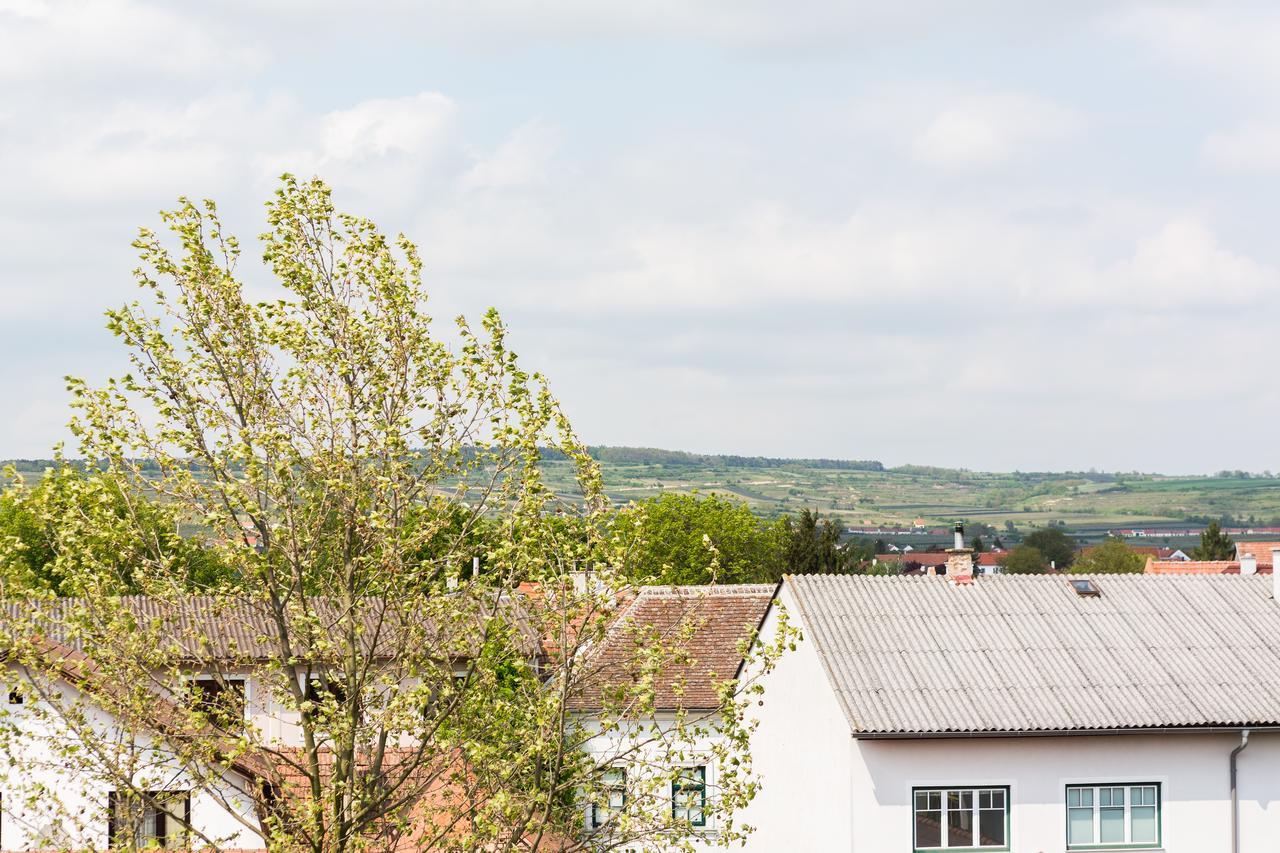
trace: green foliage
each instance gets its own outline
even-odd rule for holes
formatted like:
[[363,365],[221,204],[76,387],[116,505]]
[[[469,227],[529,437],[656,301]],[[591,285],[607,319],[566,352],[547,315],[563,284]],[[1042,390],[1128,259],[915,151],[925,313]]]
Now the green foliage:
[[838,520],[824,519],[816,512],[804,507],[797,516],[783,517],[782,526],[786,539],[785,550],[785,560],[788,572],[798,574],[824,574],[849,572],[860,566],[861,561],[869,557],[868,550],[855,547],[841,547],[840,538],[842,527]]
[[1084,553],[1074,564],[1072,570],[1077,573],[1141,573],[1145,569],[1146,557],[1132,549],[1121,538],[1109,537],[1100,544]]
[[1074,541],[1061,530],[1055,527],[1035,531],[1024,538],[1023,544],[1033,548],[1042,554],[1045,560],[1051,562],[1059,570],[1067,569],[1072,563],[1076,554]]
[[981,536],[976,535],[971,539],[970,548],[976,553],[984,553],[987,551],[987,547]]
[[0,497],[0,580],[6,595],[51,595],[124,594],[156,590],[157,585],[198,592],[228,580],[230,573],[214,551],[196,539],[179,535],[180,516],[169,506],[155,502],[112,474],[58,462],[33,484],[11,471],[11,484]]
[[1005,554],[1000,564],[1004,573],[1011,574],[1039,574],[1048,571],[1048,560],[1044,554],[1035,547],[1025,544],[1021,544]]
[[[581,837],[580,792],[590,792],[598,768],[644,756],[635,784],[670,791],[658,767],[676,773],[694,749],[718,765],[717,841],[729,846],[745,836],[731,818],[751,797],[748,702],[759,702],[759,686],[724,682],[722,706],[702,716],[683,712],[657,729],[651,684],[692,654],[680,636],[642,636],[634,649],[648,680],[598,711],[587,734],[571,700],[601,691],[594,668],[577,665],[615,623],[617,601],[630,594],[631,552],[673,537],[675,545],[649,559],[693,579],[701,561],[738,580],[779,569],[767,558],[783,535],[728,501],[658,504],[649,540],[646,513],[613,511],[598,466],[581,445],[542,376],[525,371],[507,345],[506,326],[492,309],[476,326],[458,317],[446,342],[432,332],[418,249],[402,236],[390,240],[370,221],[335,210],[325,183],[284,177],[268,209],[262,254],[282,298],[251,302],[238,273],[241,246],[223,230],[213,202],[189,202],[161,215],[169,234],[140,231],[137,277],[145,297],[108,313],[108,326],[128,349],[132,371],[96,388],[73,378],[73,433],[95,468],[83,475],[61,468],[35,491],[17,482],[2,503],[8,580],[39,592],[84,593],[58,615],[92,658],[93,681],[81,686],[126,729],[121,734],[83,725],[83,708],[44,704],[59,762],[103,789],[140,790],[139,761],[184,767],[196,788],[215,797],[228,752],[269,778],[242,791],[250,813],[269,816],[263,837],[271,853],[341,853],[393,849],[390,839],[425,810],[432,819],[414,825],[417,850],[533,850]],[[280,751],[257,731],[191,724],[165,743],[177,765],[153,757],[155,684],[184,679],[192,666],[169,621],[137,618],[117,593],[138,589],[181,616],[184,608],[248,608],[259,616],[267,655],[255,659],[254,674],[274,703],[294,716],[300,747],[289,755],[289,796],[281,797]],[[631,814],[611,842],[690,850],[698,834],[675,821],[669,806]],[[9,625],[7,652],[37,672],[42,658],[40,614],[29,625]],[[219,560],[211,571],[175,532],[179,522],[205,532]],[[765,672],[796,637],[784,629],[772,642],[752,648],[752,673]],[[572,490],[548,487],[541,464],[549,447],[572,468]],[[581,568],[592,568],[594,583],[576,584]],[[196,602],[186,593],[208,586],[211,593]],[[192,837],[193,847],[216,847],[213,839]],[[584,752],[587,739],[605,742],[599,751]],[[61,675],[45,670],[45,687]]]
[[643,501],[624,512],[621,526],[630,557],[628,564],[630,575],[639,582],[670,584],[741,583],[773,582],[779,579],[784,569],[785,528],[779,522],[767,522],[754,515],[745,504],[714,495],[666,494]]
[[1196,560],[1232,560],[1235,555],[1235,544],[1232,539],[1221,530],[1221,526],[1218,521],[1211,521],[1202,534],[1200,544],[1192,550],[1192,557]]

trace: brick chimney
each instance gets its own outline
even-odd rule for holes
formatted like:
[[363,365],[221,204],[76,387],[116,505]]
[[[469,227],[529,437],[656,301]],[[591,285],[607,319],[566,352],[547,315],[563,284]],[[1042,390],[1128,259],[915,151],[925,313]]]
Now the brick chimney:
[[965,546],[964,537],[964,523],[956,522],[954,529],[954,547],[947,550],[948,556],[946,570],[947,577],[956,585],[972,583],[974,574],[973,551]]

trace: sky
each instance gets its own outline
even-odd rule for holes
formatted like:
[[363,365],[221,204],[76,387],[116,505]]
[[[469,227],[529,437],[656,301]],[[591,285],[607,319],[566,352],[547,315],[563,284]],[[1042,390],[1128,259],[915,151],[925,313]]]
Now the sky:
[[181,196],[216,199],[227,227],[248,242],[265,228],[263,205],[283,171],[329,180],[338,204],[420,244],[436,322],[497,306],[526,367],[546,373],[585,442],[775,456],[853,458],[994,470],[1280,471],[1273,424],[1280,418],[1280,240],[1276,239],[1280,152],[1280,14],[1274,3],[997,0],[858,2],[731,0],[479,0],[179,2],[0,0],[0,457],[44,457],[67,433],[66,374],[98,382],[125,371],[125,351],[104,328],[103,311],[135,297],[133,235]]

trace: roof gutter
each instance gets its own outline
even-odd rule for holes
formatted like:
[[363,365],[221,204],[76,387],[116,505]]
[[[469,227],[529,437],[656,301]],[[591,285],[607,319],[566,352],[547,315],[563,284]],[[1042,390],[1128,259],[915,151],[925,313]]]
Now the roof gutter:
[[1245,728],[1241,733],[1241,743],[1231,751],[1229,758],[1231,809],[1231,845],[1232,853],[1239,853],[1239,813],[1238,790],[1238,771],[1237,760],[1239,755],[1248,745],[1250,730]]
[[1100,736],[1158,734],[1237,734],[1247,732],[1280,732],[1280,725],[1239,725],[1235,726],[1200,726],[1146,727],[1099,729],[1069,729],[956,732],[851,732],[852,738],[859,740],[899,740],[1043,737]]

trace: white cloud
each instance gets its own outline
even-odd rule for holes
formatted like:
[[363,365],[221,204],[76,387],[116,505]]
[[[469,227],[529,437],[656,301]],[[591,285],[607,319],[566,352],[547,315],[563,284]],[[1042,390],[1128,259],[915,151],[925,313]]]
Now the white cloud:
[[1206,138],[1202,147],[1202,154],[1210,164],[1230,171],[1253,172],[1274,174],[1280,172],[1280,125],[1274,124],[1251,123],[1232,131],[1214,132]]
[[451,132],[456,109],[452,101],[441,93],[430,92],[402,98],[382,98],[362,102],[350,108],[329,113],[320,120],[320,160],[322,164],[337,161],[356,163],[386,156],[408,156],[430,160],[435,158]]
[[1112,34],[1147,45],[1155,57],[1200,71],[1207,70],[1228,75],[1251,89],[1273,86],[1280,78],[1280,56],[1275,47],[1280,40],[1280,16],[1272,3],[1217,4],[1149,3],[1136,6],[1122,6],[1104,18],[1104,28]]
[[1157,233],[1138,242],[1130,258],[1108,269],[1099,281],[1100,287],[1089,297],[1098,304],[1116,305],[1120,303],[1156,311],[1197,308],[1221,311],[1259,305],[1280,286],[1280,274],[1250,258],[1230,250],[1201,222],[1187,217],[1167,222]]
[[1025,153],[1033,146],[1066,138],[1081,128],[1083,120],[1072,110],[1039,98],[1017,93],[994,93],[959,97],[941,109],[914,139],[912,149],[916,159],[931,166],[957,170],[989,168],[1003,164]]
[[148,74],[187,77],[259,67],[267,60],[263,48],[227,37],[226,30],[208,21],[201,21],[165,5],[128,0],[11,0],[0,4],[0,79],[19,81],[47,78],[103,79],[133,74]]
[[473,0],[463,3],[446,0],[400,0],[381,4],[375,17],[364,7],[337,0],[244,0],[242,5],[260,17],[307,32],[326,25],[343,29],[381,27],[413,31],[427,38],[500,45],[535,40],[565,41],[616,38],[696,39],[742,49],[798,51],[852,43],[867,44],[888,36],[913,36],[969,25],[985,14],[1000,27],[1034,31],[1050,22],[1059,26],[1086,20],[1109,0],[1082,0],[1069,4],[1045,0],[973,0],[962,7],[948,0],[843,3],[826,0],[793,0],[785,5],[769,0],[652,0],[643,4],[603,3],[592,0]]
[[[1221,458],[1220,424],[1182,422],[1166,435],[1133,440],[1133,424],[1172,399],[1194,401],[1201,387],[1260,403],[1267,361],[1260,336],[1240,336],[1240,323],[1280,311],[1276,248],[1263,232],[1266,199],[1194,172],[1196,153],[1214,167],[1272,172],[1277,166],[1273,116],[1263,36],[1249,35],[1251,19],[1184,6],[1113,15],[1110,43],[1078,24],[1105,4],[980,0],[962,7],[936,0],[898,4],[666,2],[628,9],[576,0],[379,5],[232,2],[215,10],[129,0],[88,3],[0,0],[0,186],[4,391],[24,401],[25,426],[0,423],[0,455],[41,452],[63,403],[61,373],[113,370],[98,312],[132,294],[130,236],[179,194],[217,197],[228,225],[250,245],[275,176],[285,170],[328,178],[337,204],[420,241],[437,317],[499,306],[527,363],[550,374],[590,440],[750,452],[855,456],[981,466],[1258,467],[1271,463]],[[999,402],[1001,415],[952,432],[929,416],[946,393]],[[1209,110],[1158,63],[1132,62],[1134,40],[1214,81]],[[1267,403],[1235,444],[1265,461],[1275,406]],[[1203,69],[1239,75],[1251,84],[1229,87]],[[1035,38],[1004,43],[1005,26],[1019,27]]]
[[463,187],[474,189],[512,189],[546,184],[550,177],[551,161],[559,144],[560,134],[555,128],[537,120],[521,126],[491,154],[481,158],[461,179]]

